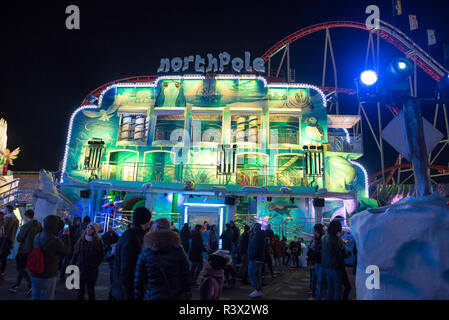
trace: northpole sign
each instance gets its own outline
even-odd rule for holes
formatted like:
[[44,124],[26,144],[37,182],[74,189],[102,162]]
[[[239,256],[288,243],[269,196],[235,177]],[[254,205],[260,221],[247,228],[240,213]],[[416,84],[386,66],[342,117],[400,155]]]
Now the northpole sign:
[[231,61],[231,56],[228,52],[223,52],[218,55],[218,59],[208,52],[207,57],[207,65],[206,63],[206,59],[199,55],[183,57],[183,59],[179,57],[175,57],[170,60],[169,58],[162,58],[160,61],[160,65],[157,71],[159,73],[163,72],[166,73],[171,71],[174,72],[185,71],[189,69],[191,63],[193,64],[196,72],[200,73],[217,72],[223,72],[226,66],[231,65],[233,70],[239,73],[243,70],[247,72],[252,72],[253,70],[257,72],[265,72],[264,60],[262,58],[258,57],[251,61],[251,57],[250,52],[244,51],[244,59],[235,56]]

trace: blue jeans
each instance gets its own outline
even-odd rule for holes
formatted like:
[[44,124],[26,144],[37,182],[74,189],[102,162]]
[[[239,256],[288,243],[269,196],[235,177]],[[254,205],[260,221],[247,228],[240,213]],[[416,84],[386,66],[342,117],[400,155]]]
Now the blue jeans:
[[203,265],[202,261],[191,261],[191,271],[192,283],[195,284],[199,275],[201,272]]
[[47,278],[43,278],[31,277],[32,287],[32,300],[52,300],[54,299],[55,291],[56,287],[57,277]]
[[314,271],[316,279],[315,298],[317,300],[321,300],[323,296],[324,286],[325,281],[323,273],[323,269],[321,265],[322,264],[315,263],[315,269]]
[[328,269],[323,268],[323,274],[325,278],[327,285],[327,291],[326,295],[325,300],[340,300],[341,298],[342,284],[342,275],[341,270],[335,269]]
[[263,262],[259,262],[254,260],[250,260],[249,262],[248,269],[248,276],[251,283],[251,284],[255,290],[260,291],[261,291],[262,287],[261,285],[262,281],[262,270]]

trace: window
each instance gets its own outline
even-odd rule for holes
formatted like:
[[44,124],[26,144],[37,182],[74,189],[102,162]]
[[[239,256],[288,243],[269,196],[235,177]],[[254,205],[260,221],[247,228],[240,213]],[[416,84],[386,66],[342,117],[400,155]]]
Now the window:
[[147,140],[149,123],[149,117],[142,115],[122,115],[120,122],[120,128],[118,141],[125,141],[132,142],[143,143]]
[[153,144],[159,145],[172,144],[183,141],[184,131],[184,120],[182,115],[165,116],[159,115],[157,118],[154,136],[154,140]]
[[253,143],[257,144],[260,143],[260,120],[258,116],[254,115],[248,116],[243,115],[239,116],[232,116],[231,125],[232,132],[233,136],[232,138],[233,143]]

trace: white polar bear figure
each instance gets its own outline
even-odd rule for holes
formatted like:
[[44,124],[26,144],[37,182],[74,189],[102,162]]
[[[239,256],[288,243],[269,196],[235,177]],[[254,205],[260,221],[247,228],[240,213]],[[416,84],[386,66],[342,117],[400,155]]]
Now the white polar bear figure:
[[436,194],[422,197],[407,197],[392,205],[375,209],[371,209],[355,214],[350,220],[350,228],[357,245],[357,260],[356,286],[357,300],[378,300],[413,299],[424,300],[449,299],[449,207],[446,203],[448,199]]
[[44,182],[53,182],[53,178],[51,173],[41,168],[39,175],[39,187],[33,191],[32,200],[35,213],[35,219],[42,223],[45,217],[49,215],[56,215],[57,213],[58,193],[55,185],[49,184]]

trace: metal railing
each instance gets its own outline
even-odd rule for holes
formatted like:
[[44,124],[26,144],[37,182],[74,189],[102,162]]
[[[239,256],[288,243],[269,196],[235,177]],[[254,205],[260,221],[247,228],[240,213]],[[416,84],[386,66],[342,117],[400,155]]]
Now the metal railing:
[[363,153],[363,139],[362,135],[352,136],[354,135],[347,135],[343,133],[329,132],[328,135],[328,139],[330,146],[330,151],[337,152],[359,153]]
[[125,162],[117,163],[109,162],[108,164],[103,165],[98,175],[98,179],[107,180],[151,182],[183,183],[189,180],[193,180],[198,184],[231,184],[261,186],[307,186],[307,181],[304,177],[304,167],[296,165],[281,169],[271,166],[267,166],[252,164],[237,164],[235,172],[229,179],[225,179],[221,176],[217,174],[217,165],[207,165],[183,164],[179,165],[169,164],[164,164],[133,163]]
[[0,206],[5,206],[9,204],[13,204],[18,200],[20,179],[15,179],[1,186],[0,187]]

